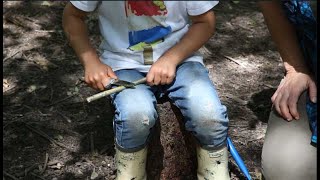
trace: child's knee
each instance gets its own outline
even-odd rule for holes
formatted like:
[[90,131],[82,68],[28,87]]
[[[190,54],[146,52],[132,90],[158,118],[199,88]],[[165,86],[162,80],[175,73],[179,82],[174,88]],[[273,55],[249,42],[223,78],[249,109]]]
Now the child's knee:
[[131,129],[131,131],[139,132],[148,130],[154,126],[157,115],[156,111],[152,109],[141,109],[135,108],[137,109],[130,110],[130,111],[126,113],[126,117],[124,117],[126,126]]
[[199,115],[193,117],[192,122],[189,127],[194,127],[193,131],[194,131],[196,137],[202,145],[205,145],[209,147],[207,148],[219,147],[225,145],[227,135],[228,127],[228,123],[229,121],[224,109],[218,110],[211,110],[213,109],[199,112]]
[[151,128],[155,125],[155,122],[157,118],[157,114],[155,110],[150,108],[151,109],[145,109],[133,108],[133,109],[122,112],[118,119],[115,120],[116,140],[117,144],[124,149],[130,149],[144,146],[146,143],[150,133]]

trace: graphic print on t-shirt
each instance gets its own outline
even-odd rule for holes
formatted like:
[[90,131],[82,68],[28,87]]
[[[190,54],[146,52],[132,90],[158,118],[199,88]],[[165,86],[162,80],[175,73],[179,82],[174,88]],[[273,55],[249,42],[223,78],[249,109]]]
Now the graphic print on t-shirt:
[[165,22],[168,12],[166,7],[163,1],[140,1],[126,0],[125,3],[125,8],[126,14],[129,30],[128,34],[129,38],[129,49],[136,51],[143,50],[145,45],[149,44],[153,45],[158,43],[162,41],[162,39],[172,31],[171,27],[166,24]]

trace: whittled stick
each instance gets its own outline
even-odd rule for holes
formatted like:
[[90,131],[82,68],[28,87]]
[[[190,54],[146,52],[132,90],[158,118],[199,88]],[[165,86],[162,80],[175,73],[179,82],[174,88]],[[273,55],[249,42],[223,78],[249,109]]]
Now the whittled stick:
[[[92,102],[93,101],[101,98],[112,94],[118,92],[122,91],[123,90],[127,88],[124,86],[118,86],[118,87],[108,90],[104,91],[94,95],[87,98],[86,99],[88,103]],[[146,82],[146,78],[143,78],[139,80],[133,82],[135,85],[142,84]]]

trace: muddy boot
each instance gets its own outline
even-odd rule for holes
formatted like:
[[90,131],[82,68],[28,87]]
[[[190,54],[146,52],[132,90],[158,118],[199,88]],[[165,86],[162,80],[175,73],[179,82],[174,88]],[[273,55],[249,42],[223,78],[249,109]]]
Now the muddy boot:
[[146,174],[146,168],[147,152],[147,148],[145,148],[136,152],[132,152],[128,153],[127,152],[123,152],[116,148],[116,154],[115,161],[117,168],[117,175],[116,180],[146,180],[147,175]]
[[209,151],[202,148],[198,146],[197,149],[197,159],[198,163],[197,176],[198,180],[214,180],[212,179],[219,180],[230,180],[229,172],[228,167],[228,151],[227,147],[217,150],[211,150]]

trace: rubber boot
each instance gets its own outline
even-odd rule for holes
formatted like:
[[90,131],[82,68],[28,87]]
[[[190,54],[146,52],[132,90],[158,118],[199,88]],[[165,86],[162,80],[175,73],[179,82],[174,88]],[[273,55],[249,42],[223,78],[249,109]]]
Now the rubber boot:
[[230,180],[229,172],[228,167],[228,151],[227,147],[217,150],[206,150],[198,146],[197,149],[197,159],[198,163],[197,176],[198,180]]
[[147,148],[142,149],[136,152],[132,152],[128,153],[129,152],[123,152],[116,148],[116,154],[115,158],[117,169],[117,175],[116,180],[146,180],[147,175],[146,174],[146,170],[147,152]]

